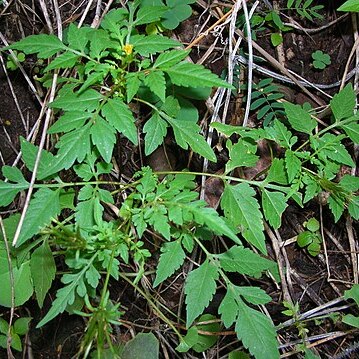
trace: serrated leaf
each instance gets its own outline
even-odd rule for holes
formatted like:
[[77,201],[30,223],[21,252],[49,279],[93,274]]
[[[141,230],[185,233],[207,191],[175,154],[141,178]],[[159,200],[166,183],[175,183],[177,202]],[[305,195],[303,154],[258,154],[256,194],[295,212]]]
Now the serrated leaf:
[[251,167],[255,165],[259,159],[259,156],[255,155],[249,146],[243,140],[239,140],[237,143],[229,147],[229,154],[230,158],[226,165],[226,173],[230,173],[233,169],[244,166],[245,167]]
[[236,286],[236,290],[238,294],[244,298],[247,302],[257,305],[262,304],[262,305],[266,304],[271,301],[272,298],[262,289],[258,287],[246,286]]
[[120,43],[111,39],[109,33],[106,31],[102,29],[97,29],[93,31],[92,31],[88,34],[87,35],[90,41],[90,56],[96,59],[100,59],[103,55],[104,50],[111,49],[109,48],[115,49],[119,47]]
[[270,168],[267,175],[266,180],[267,183],[273,182],[278,183],[283,185],[287,185],[288,183],[288,179],[286,175],[285,163],[284,159],[274,158],[273,160]]
[[182,248],[181,242],[178,239],[177,241],[166,243],[161,247],[161,253],[159,261],[156,272],[156,277],[153,286],[155,287],[172,275],[183,263],[186,256]]
[[255,198],[255,191],[246,183],[242,183],[234,186],[230,185],[226,186],[221,199],[221,206],[227,218],[231,221],[233,225],[239,228],[244,238],[250,243],[260,250],[263,254],[267,254],[265,243],[265,238],[263,232],[264,229],[262,215],[257,201]]
[[[23,161],[24,161],[27,168],[31,171],[33,171],[34,165],[38,151],[38,147],[27,141],[24,138],[20,137],[22,156]],[[49,152],[45,150],[41,150],[41,157],[40,162],[38,167],[37,178],[42,179],[49,175],[53,174],[54,172],[49,173],[49,168],[55,157]],[[48,173],[48,175],[45,174]]]
[[51,134],[62,132],[68,132],[78,128],[81,128],[85,123],[87,119],[91,118],[92,114],[87,112],[79,111],[69,111],[64,114],[49,128],[47,132]]
[[189,87],[216,87],[233,88],[233,86],[221,79],[203,66],[201,65],[184,62],[181,62],[171,67],[163,68],[161,69],[168,74],[173,84],[180,86]]
[[107,103],[103,106],[102,110],[102,114],[111,125],[120,133],[121,133],[131,141],[134,145],[138,145],[137,133],[137,129],[135,125],[135,120],[132,113],[126,104],[118,98],[109,99]]
[[127,73],[125,77],[126,79],[126,86],[127,102],[130,102],[137,93],[140,87],[141,83],[141,81],[137,72],[131,73],[132,72],[128,73]]
[[155,95],[159,97],[161,101],[165,102],[166,83],[164,75],[165,74],[161,71],[150,71],[148,75],[144,78],[144,83]]
[[36,234],[44,227],[50,223],[52,218],[56,218],[60,213],[61,210],[59,198],[60,194],[60,189],[53,191],[48,188],[44,187],[39,189],[31,200],[17,243],[17,246],[19,246]]
[[308,112],[303,109],[300,105],[295,105],[291,103],[286,102],[282,105],[284,105],[285,111],[289,122],[294,130],[301,132],[306,133],[310,135],[314,129],[317,125],[316,120],[312,118]]
[[172,50],[170,51],[164,52],[159,55],[155,62],[153,66],[153,68],[160,68],[165,67],[167,68],[174,65],[178,63],[187,57],[190,52],[190,50]]
[[134,35],[130,37],[130,42],[134,47],[135,51],[137,51],[140,55],[145,56],[170,49],[176,47],[183,45],[177,41],[164,36],[158,35],[151,35],[147,36],[143,35]]
[[55,100],[51,104],[50,102],[50,107],[60,109],[64,111],[87,111],[91,112],[97,108],[103,96],[98,92],[92,89],[88,89],[79,94],[73,93],[73,85],[65,87],[66,84]]
[[134,23],[137,27],[139,25],[148,24],[154,22],[159,21],[165,12],[166,12],[167,8],[166,6],[142,6],[138,11]]
[[342,201],[332,195],[328,198],[328,205],[332,212],[334,217],[335,223],[339,220],[344,211],[345,203]]
[[235,290],[233,285],[229,285],[226,294],[221,303],[218,309],[218,312],[221,316],[221,318],[225,327],[228,328],[236,321],[238,310],[236,299],[237,299],[237,294]]
[[244,345],[256,359],[267,359],[269,358],[274,359],[279,358],[278,343],[276,337],[276,331],[273,324],[269,318],[260,312],[245,305],[242,300],[237,301],[238,309],[238,318],[235,327],[238,339],[240,339]]
[[347,0],[345,3],[338,8],[338,11],[359,12],[359,5],[357,1],[358,0]]
[[266,219],[274,229],[278,229],[281,225],[281,218],[283,213],[287,207],[286,199],[284,194],[280,192],[272,192],[268,191],[263,187],[262,194],[262,206],[264,215]]
[[15,333],[16,333],[19,335],[24,335],[28,333],[29,329],[29,325],[32,319],[31,317],[21,317],[15,321],[13,328]]
[[67,306],[73,304],[75,300],[75,295],[78,290],[78,287],[84,286],[84,276],[89,267],[91,266],[94,259],[96,258],[97,254],[96,254],[91,258],[89,259],[85,267],[79,272],[71,275],[67,275],[70,280],[65,282],[70,283],[57,291],[56,295],[56,299],[54,300],[50,309],[42,320],[37,324],[36,329],[41,327],[53,319],[59,314],[65,310]]
[[277,264],[267,259],[262,257],[255,253],[250,249],[239,246],[233,246],[228,250],[224,253],[217,255],[223,269],[228,272],[237,272],[241,274],[252,276],[258,279],[262,274],[262,272],[272,268]]
[[19,192],[28,188],[30,184],[22,183],[13,183],[5,182],[0,180],[0,206],[6,206],[10,204],[14,199]]
[[127,10],[123,8],[118,8],[120,9],[113,9],[107,13],[101,22],[101,28],[108,30],[110,32],[120,39],[121,37],[121,24],[127,16],[128,12]]
[[90,134],[91,134],[92,143],[96,146],[100,154],[105,161],[105,162],[110,163],[111,161],[113,149],[116,142],[115,130],[109,123],[104,120],[99,116],[97,116],[96,120],[91,128]]
[[86,26],[84,26],[79,28],[72,23],[69,24],[67,35],[67,39],[70,48],[84,52],[86,48],[87,43],[89,42],[89,37],[88,39],[89,33],[96,30],[90,27]]
[[61,137],[59,142],[56,145],[59,149],[57,153],[50,162],[49,166],[44,172],[39,175],[39,179],[42,179],[46,177],[63,169],[67,169],[71,167],[77,159],[80,163],[85,159],[86,155],[90,153],[91,149],[90,130],[91,132],[91,123],[88,123],[84,126],[76,130],[67,133]]
[[273,126],[269,127],[266,127],[266,131],[269,136],[269,138],[275,141],[281,145],[283,147],[289,149],[297,142],[297,138],[296,136],[292,136],[292,134],[283,123],[276,119],[273,123]]
[[17,167],[4,165],[4,166],[1,167],[1,169],[3,176],[7,178],[10,181],[20,183],[22,182],[25,183],[27,182],[24,177],[22,172]]
[[44,72],[45,72],[56,69],[61,69],[72,68],[76,63],[80,56],[71,52],[65,52],[57,57],[53,60],[51,62],[44,70]]
[[345,118],[352,117],[356,102],[356,95],[353,89],[352,84],[349,83],[338,93],[334,95],[330,102],[330,105],[336,121],[337,122]]
[[300,173],[302,164],[300,159],[294,154],[296,153],[290,150],[285,151],[285,162],[288,179],[289,182],[292,182],[296,176]]
[[329,133],[325,133],[318,141],[319,143],[319,148],[320,154],[323,154],[333,160],[339,163],[339,164],[343,164],[347,165],[351,167],[355,167],[355,164],[346,148],[340,141],[340,137],[334,135]]
[[31,268],[31,273],[37,300],[39,307],[42,308],[45,297],[50,288],[51,288],[52,282],[55,278],[56,270],[56,265],[53,257],[52,252],[47,241],[44,241],[42,245],[34,250],[31,256],[30,264]]
[[162,119],[156,110],[151,117],[145,124],[143,128],[143,132],[145,133],[145,155],[147,156],[156,150],[163,142],[164,137],[167,133],[167,129],[168,125],[167,122]]
[[217,159],[215,153],[205,140],[199,133],[200,129],[196,122],[194,122],[191,120],[177,120],[167,116],[165,118],[168,123],[172,126],[177,144],[184,149],[188,149],[188,146],[195,152],[213,162],[217,162]]
[[357,196],[353,196],[349,201],[348,207],[348,211],[350,215],[353,219],[358,220],[359,218],[359,197]]
[[57,36],[53,35],[43,34],[37,35],[31,35],[9,46],[8,48],[14,49],[22,51],[26,54],[32,54],[36,53],[39,58],[48,58],[50,57],[59,51],[66,50],[67,48],[59,39]]
[[354,121],[342,126],[341,127],[352,141],[357,144],[359,143],[359,128],[358,117],[356,116]]
[[217,267],[207,260],[196,269],[191,271],[188,276],[185,285],[187,319],[186,320],[186,328],[190,327],[193,322],[204,310],[209,304],[216,290],[216,281],[219,276]]
[[26,261],[21,264],[19,268],[14,265],[12,269],[14,282],[11,284],[9,270],[5,248],[0,248],[0,259],[2,266],[0,269],[0,281],[1,285],[0,298],[0,305],[5,307],[12,308],[12,299],[11,301],[12,292],[11,288],[13,287],[15,296],[15,306],[21,306],[32,296],[33,292],[33,287],[31,277],[30,265],[30,261]]

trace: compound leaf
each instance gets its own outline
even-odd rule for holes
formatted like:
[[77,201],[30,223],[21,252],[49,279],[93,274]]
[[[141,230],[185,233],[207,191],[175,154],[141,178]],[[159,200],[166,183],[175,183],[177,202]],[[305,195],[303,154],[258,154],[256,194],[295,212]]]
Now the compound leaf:
[[157,149],[158,146],[163,143],[163,139],[167,132],[167,126],[168,128],[167,122],[162,119],[156,110],[151,117],[145,124],[143,128],[143,132],[145,133],[145,152],[146,156],[147,156]]
[[166,83],[164,75],[165,74],[161,71],[150,71],[150,72],[144,79],[144,83],[153,93],[159,97],[161,101],[165,102]]
[[217,267],[208,260],[206,260],[201,266],[196,269],[191,271],[188,276],[186,282],[185,287],[187,315],[186,324],[187,328],[190,327],[193,322],[203,311],[207,307],[213,296],[216,290],[216,281],[219,276]]

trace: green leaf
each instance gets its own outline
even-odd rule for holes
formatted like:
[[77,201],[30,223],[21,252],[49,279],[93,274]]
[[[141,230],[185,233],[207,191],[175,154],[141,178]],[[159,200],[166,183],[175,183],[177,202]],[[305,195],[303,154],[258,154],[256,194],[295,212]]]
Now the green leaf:
[[177,351],[180,352],[186,352],[194,346],[198,341],[199,336],[198,331],[196,326],[192,327],[187,331],[187,333],[182,339],[180,343],[176,348]]
[[16,320],[13,327],[15,333],[16,333],[19,335],[24,335],[28,333],[29,329],[29,325],[32,319],[31,317],[23,317]]
[[36,296],[37,301],[40,308],[42,308],[45,297],[47,293],[51,287],[52,283],[55,278],[56,270],[56,265],[53,257],[52,252],[47,241],[44,241],[42,245],[39,247],[32,253],[30,262],[32,278],[33,280]]
[[273,182],[278,183],[283,185],[287,185],[288,183],[288,179],[286,175],[285,163],[284,159],[282,159],[274,158],[272,162],[271,166],[268,172],[268,174],[266,178],[266,182],[269,183]]
[[264,229],[262,215],[257,201],[255,198],[256,192],[246,183],[242,183],[234,186],[228,185],[226,186],[221,199],[221,206],[227,218],[231,221],[233,225],[239,228],[244,238],[250,243],[260,250],[263,254],[267,254],[265,243],[265,238],[263,232]]
[[330,102],[330,105],[336,121],[337,122],[345,118],[352,117],[356,102],[356,94],[351,84],[349,83],[338,93],[334,95]]
[[154,22],[159,21],[165,12],[166,12],[167,8],[166,6],[143,6],[145,7],[141,7],[137,13],[135,22],[133,23],[137,26],[139,25],[148,24]]
[[161,69],[168,74],[173,84],[180,86],[189,87],[216,87],[233,88],[233,86],[221,79],[203,66],[201,65],[184,62],[181,62],[171,67],[163,68]]
[[71,48],[79,51],[84,52],[89,41],[89,33],[96,30],[90,27],[86,26],[85,26],[78,28],[74,23],[70,23],[67,34],[67,40]]
[[[230,158],[226,165],[225,171],[227,173],[231,172],[235,168],[244,166],[249,167],[255,166],[255,165],[259,159],[259,156],[255,155],[250,145],[245,141],[240,139],[237,143],[233,145],[228,145],[231,143],[227,140],[227,145],[229,152],[229,156]],[[255,145],[255,153],[257,149]]]
[[293,129],[300,132],[306,133],[310,135],[312,134],[312,132],[317,125],[316,120],[312,118],[310,114],[306,111],[299,105],[295,105],[287,102],[283,103],[285,110],[289,122]]
[[283,148],[291,149],[293,145],[297,142],[298,138],[296,136],[292,136],[292,134],[283,123],[282,124],[279,120],[275,119],[273,123],[273,126],[268,127],[265,129],[271,140],[275,141],[280,144]]
[[167,68],[171,66],[173,66],[181,61],[187,57],[190,52],[190,50],[172,50],[170,51],[164,52],[159,55],[155,62],[153,66],[153,68],[163,68],[163,67]]
[[345,132],[350,139],[355,143],[358,144],[359,142],[359,127],[358,118],[356,115],[354,118],[355,120],[345,125],[340,126]]
[[272,298],[262,289],[258,287],[246,286],[237,286],[236,289],[237,293],[243,297],[247,302],[257,305],[262,304],[262,305],[266,304],[270,302]]
[[10,181],[20,183],[25,183],[27,182],[24,177],[22,172],[16,167],[4,165],[4,166],[1,167],[1,169],[3,176],[7,178]]
[[[200,353],[205,351],[210,348],[216,343],[218,339],[218,335],[202,334],[198,334],[197,342],[191,347],[195,352]],[[203,331],[209,333],[216,333],[220,332],[221,328],[220,324],[217,321],[212,323],[202,324],[197,324],[196,327],[198,331]],[[214,315],[209,314],[205,314],[198,317],[198,322],[204,322],[213,321],[217,319]]]
[[[33,171],[34,166],[38,150],[38,147],[27,141],[24,138],[20,137],[22,156],[23,161],[24,161],[27,168],[31,171]],[[37,178],[42,179],[49,175],[53,174],[54,172],[49,173],[49,168],[55,157],[49,152],[45,150],[41,150],[41,157],[40,162],[38,167]]]
[[27,189],[30,185],[27,183],[13,183],[5,182],[0,180],[0,206],[6,206],[10,204],[13,201],[17,194],[23,190]]
[[67,169],[71,167],[77,159],[81,163],[85,158],[91,151],[91,142],[90,138],[91,132],[91,127],[92,125],[89,121],[86,125],[71,132],[69,132],[62,136],[56,146],[59,150],[50,163],[48,168],[42,173],[38,176],[41,180],[46,177],[63,169]]
[[217,267],[208,260],[206,260],[200,267],[190,272],[187,278],[185,286],[187,318],[186,323],[187,329],[193,322],[203,311],[208,305],[212,298],[216,290],[216,281],[219,276]]
[[291,182],[296,178],[298,174],[300,174],[302,163],[300,159],[296,156],[296,153],[288,149],[285,153],[285,164],[287,172],[288,177],[288,181]]
[[48,133],[51,134],[63,132],[69,132],[76,129],[83,127],[87,119],[90,119],[93,114],[91,113],[86,112],[82,111],[69,111],[64,114],[49,128]]
[[338,221],[342,215],[343,214],[345,205],[343,201],[340,200],[332,195],[328,198],[328,205],[332,212],[334,217],[335,223],[338,222]]
[[358,5],[357,0],[348,0],[342,5],[338,8],[338,11],[359,12],[359,3]]
[[266,219],[274,229],[278,229],[281,225],[281,218],[283,213],[287,207],[286,199],[284,194],[280,192],[273,192],[267,191],[264,187],[262,190],[262,206],[264,215]]
[[359,306],[359,284],[354,284],[351,289],[344,291],[344,299],[349,300],[347,299],[352,299],[355,301],[357,306]]
[[177,41],[164,36],[158,35],[151,35],[147,36],[143,35],[134,35],[130,37],[130,42],[134,47],[135,51],[137,51],[141,56],[146,56],[167,50],[171,48],[177,47],[183,45]]
[[251,250],[240,246],[233,246],[224,253],[217,255],[217,258],[220,260],[221,266],[225,271],[230,272],[237,272],[241,274],[248,275],[257,278],[261,278],[262,272],[267,270],[272,269],[277,265],[273,262],[267,259],[262,257]]
[[112,33],[116,38],[121,39],[124,37],[121,33],[121,25],[125,19],[128,13],[127,9],[122,8],[118,8],[120,9],[113,9],[107,13],[101,22],[101,28],[105,29]]
[[64,85],[64,87],[60,90],[59,94],[55,100],[50,104],[50,107],[60,109],[64,111],[88,111],[90,112],[96,109],[99,105],[99,103],[102,99],[102,95],[98,92],[92,89],[87,89],[80,94],[77,94],[73,92],[74,85]]
[[79,58],[79,56],[78,55],[71,52],[65,52],[54,59],[44,70],[44,72],[45,72],[56,69],[64,69],[71,68],[75,65]]
[[228,328],[235,322],[237,317],[238,311],[237,301],[238,299],[238,294],[236,293],[235,286],[231,284],[230,284],[227,289],[227,290],[226,294],[221,303],[218,309],[218,312],[221,316],[221,318],[225,327]]
[[121,133],[131,141],[134,145],[138,145],[137,133],[137,129],[135,125],[135,120],[132,113],[126,104],[118,98],[109,99],[107,103],[103,106],[102,110],[102,114],[111,125],[120,133]]
[[90,56],[96,59],[99,59],[108,53],[107,52],[103,51],[111,48],[114,49],[118,48],[120,46],[119,42],[112,40],[109,33],[106,31],[102,29],[97,29],[92,31],[87,35],[90,41]]
[[[87,262],[86,266],[82,270],[77,273],[73,274],[64,275],[62,280],[67,285],[57,291],[56,295],[56,299],[54,300],[50,309],[43,319],[37,324],[36,328],[40,328],[65,310],[67,306],[73,304],[75,300],[75,294],[78,293],[81,297],[80,293],[86,295],[86,288],[84,282],[84,277],[87,271],[92,264],[97,255],[98,254],[94,254]],[[84,293],[81,292],[84,291]]]
[[11,288],[13,287],[15,296],[15,306],[21,306],[32,296],[33,292],[33,287],[31,277],[30,265],[30,261],[26,261],[21,264],[19,268],[13,265],[12,269],[14,282],[11,284],[10,277],[9,268],[7,260],[7,255],[5,250],[5,246],[0,246],[0,261],[1,265],[0,272],[0,281],[1,285],[0,298],[0,305],[6,307],[11,308],[12,304],[11,298],[12,292]]
[[31,200],[22,228],[20,235],[18,239],[17,246],[19,246],[32,237],[33,235],[38,234],[41,229],[50,223],[52,218],[56,218],[60,213],[61,209],[59,199],[60,193],[60,189],[53,191],[48,188],[44,187],[39,189]]
[[316,236],[316,234],[311,233],[313,232],[306,231],[302,231],[297,237],[297,244],[302,248],[307,246],[313,242],[313,240]]
[[320,229],[320,225],[319,221],[315,218],[310,218],[305,225],[308,230],[312,232],[315,232],[319,230]]
[[269,358],[274,359],[279,358],[279,353],[277,348],[278,344],[276,337],[276,332],[273,324],[269,318],[260,312],[245,305],[242,300],[237,301],[238,309],[238,317],[235,328],[238,337],[242,342],[245,348],[249,349],[250,353],[257,359],[267,359]]
[[159,341],[153,333],[140,333],[135,336],[135,338],[126,343],[124,350],[121,354],[121,359],[159,359]]
[[149,120],[145,124],[143,128],[143,132],[145,133],[145,155],[148,156],[158,148],[163,142],[163,140],[167,133],[168,123],[161,118],[157,111],[155,111]]
[[197,2],[194,0],[183,0],[179,1],[175,0],[167,0],[167,4],[170,8],[165,13],[161,22],[163,26],[167,29],[172,30],[176,28],[180,23],[190,17],[192,13],[192,8],[187,4],[191,4]]
[[66,50],[67,48],[59,39],[56,35],[40,34],[38,35],[31,35],[9,46],[8,48],[22,51],[26,54],[32,54],[36,53],[38,57],[46,59],[50,57],[59,51]]
[[283,38],[281,34],[279,33],[272,33],[270,39],[271,37],[271,42],[274,47],[278,46],[279,45],[283,42]]
[[165,102],[166,83],[164,75],[165,74],[161,71],[150,71],[148,75],[144,78],[144,83],[155,95],[159,97],[161,101]]
[[177,241],[166,243],[160,248],[162,253],[160,257],[156,272],[156,277],[153,286],[156,287],[162,282],[173,274],[183,263],[186,255],[182,248],[181,242],[178,239]]
[[105,161],[105,162],[110,163],[111,161],[113,149],[116,142],[115,130],[109,123],[104,120],[99,116],[97,116],[96,120],[93,125],[90,132],[91,136],[92,142],[97,148],[100,154]]
[[342,322],[351,326],[356,327],[354,328],[359,328],[359,317],[357,317],[351,314],[347,314],[342,318]]
[[138,73],[137,72],[131,73],[127,73],[125,77],[126,79],[126,86],[127,102],[130,102],[137,93],[140,87],[141,83],[141,81]]
[[199,133],[200,129],[196,122],[193,122],[191,119],[187,120],[182,119],[180,120],[174,119],[166,115],[165,120],[172,126],[177,144],[184,149],[188,149],[188,146],[195,152],[213,162],[217,162],[217,159],[215,153],[205,140]]

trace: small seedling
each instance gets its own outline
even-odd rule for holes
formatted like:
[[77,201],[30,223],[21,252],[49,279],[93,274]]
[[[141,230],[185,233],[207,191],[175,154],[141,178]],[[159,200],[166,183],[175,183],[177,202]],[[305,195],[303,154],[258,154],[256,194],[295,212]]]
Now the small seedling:
[[298,235],[297,240],[297,244],[302,248],[307,247],[308,253],[312,256],[317,256],[320,252],[320,250],[322,239],[319,232],[320,226],[319,222],[315,218],[311,218],[303,224],[307,229]]
[[28,332],[29,328],[29,324],[32,318],[30,317],[24,317],[16,320],[13,326],[11,326],[9,331],[9,323],[1,317],[0,320],[0,347],[7,349],[8,335],[12,336],[11,337],[10,344],[13,349],[18,351],[22,351],[22,345],[20,336],[24,335]]
[[[6,68],[11,71],[15,71],[18,67],[18,63],[16,61],[13,57],[9,55],[6,64]],[[23,62],[25,59],[25,54],[22,52],[18,52],[14,51],[14,54],[16,58],[19,63]]]
[[331,64],[331,60],[329,55],[325,53],[324,53],[320,50],[318,50],[312,53],[313,62],[313,65],[315,69],[322,70],[326,68],[327,66]]

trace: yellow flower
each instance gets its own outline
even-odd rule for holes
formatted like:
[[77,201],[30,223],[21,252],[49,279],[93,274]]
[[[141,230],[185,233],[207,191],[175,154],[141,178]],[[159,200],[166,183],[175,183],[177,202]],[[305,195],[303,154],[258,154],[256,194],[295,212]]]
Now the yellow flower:
[[132,54],[133,49],[133,45],[129,44],[127,44],[123,46],[123,50],[126,54],[127,56]]

